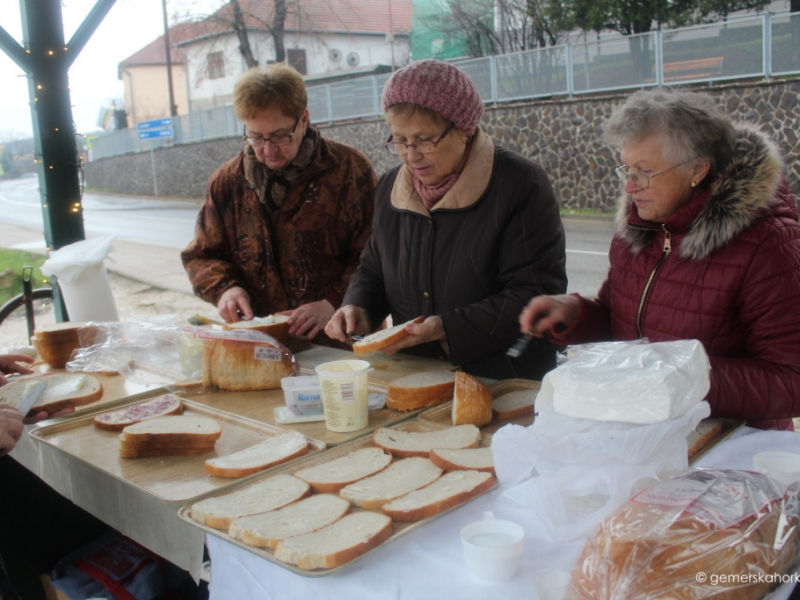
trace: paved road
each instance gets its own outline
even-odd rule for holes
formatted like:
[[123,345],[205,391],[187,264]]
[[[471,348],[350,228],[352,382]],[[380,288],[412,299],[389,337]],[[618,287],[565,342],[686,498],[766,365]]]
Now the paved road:
[[[175,200],[85,192],[83,201],[85,224],[87,236],[113,235],[126,244],[114,242],[118,252],[113,255],[117,263],[115,269],[126,275],[169,289],[189,290],[188,283],[175,250],[184,248],[193,237],[195,220],[201,204],[198,200]],[[575,218],[567,217],[564,221],[567,238],[567,266],[569,281],[568,291],[590,296],[595,295],[606,274],[608,267],[607,252],[613,232],[613,223],[605,219]],[[0,182],[0,224],[16,224],[41,232],[42,228],[42,216],[37,188],[38,182],[34,177]],[[42,250],[45,244],[40,240],[25,244],[16,244],[15,247],[36,250]],[[137,274],[137,269],[142,263],[148,266],[147,272]],[[159,260],[164,262],[160,275],[156,264]]]

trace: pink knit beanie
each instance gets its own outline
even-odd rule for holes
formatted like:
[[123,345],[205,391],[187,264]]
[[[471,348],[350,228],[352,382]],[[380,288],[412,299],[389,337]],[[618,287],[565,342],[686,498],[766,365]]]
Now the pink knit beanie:
[[395,72],[384,86],[382,101],[384,113],[393,105],[403,103],[417,104],[433,110],[452,123],[459,129],[471,136],[475,132],[484,110],[484,105],[476,87],[466,74],[452,64],[433,59],[426,59],[411,63]]

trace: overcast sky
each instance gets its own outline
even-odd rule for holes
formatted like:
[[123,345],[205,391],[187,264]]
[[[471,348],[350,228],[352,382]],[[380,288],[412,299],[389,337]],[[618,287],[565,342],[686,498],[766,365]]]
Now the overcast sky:
[[[113,99],[123,99],[123,86],[117,75],[117,64],[163,34],[162,0],[117,0],[69,70],[70,92],[77,133],[85,133],[99,129],[96,123],[100,109],[111,105]],[[0,140],[32,137],[32,130],[27,81],[24,72],[0,49]],[[67,42],[97,0],[62,0],[65,38]],[[17,42],[22,43],[22,30],[18,0],[2,0],[3,9],[0,13],[0,24]],[[219,6],[223,0],[167,0],[168,15],[207,10],[209,6]]]

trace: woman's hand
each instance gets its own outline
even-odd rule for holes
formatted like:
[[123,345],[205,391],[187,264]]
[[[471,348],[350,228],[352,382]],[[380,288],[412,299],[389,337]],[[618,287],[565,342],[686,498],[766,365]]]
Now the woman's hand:
[[325,329],[335,312],[334,308],[327,300],[323,300],[302,305],[294,310],[280,312],[276,314],[289,316],[288,322],[290,334],[298,336],[306,335],[307,339],[312,339],[321,331]]
[[226,290],[220,298],[217,307],[220,315],[226,322],[230,323],[237,322],[241,320],[250,320],[255,317],[250,304],[250,295],[241,287],[235,286]]
[[5,385],[8,380],[2,375],[13,373],[28,374],[33,373],[33,370],[25,366],[17,363],[26,363],[30,364],[34,362],[34,359],[28,356],[20,354],[6,354],[0,356],[0,386]]
[[27,425],[34,424],[46,419],[51,419],[75,412],[75,407],[70,407],[51,414],[44,411],[39,412],[23,419],[23,423]]
[[581,304],[578,298],[568,295],[556,295],[552,296],[542,295],[533,298],[523,310],[519,318],[520,326],[522,332],[533,336],[547,339],[554,333],[563,333],[580,317]]
[[347,335],[368,335],[371,331],[371,324],[367,312],[364,308],[351,305],[347,305],[339,308],[333,315],[325,328],[325,332],[331,339],[335,339],[347,343]]
[[23,433],[23,416],[19,410],[7,404],[0,404],[0,456],[3,456],[12,450]]
[[410,323],[405,326],[406,331],[409,335],[397,342],[383,349],[382,352],[390,356],[404,348],[418,345],[424,343],[447,338],[443,325],[442,319],[438,316],[433,315],[427,318],[421,323]]

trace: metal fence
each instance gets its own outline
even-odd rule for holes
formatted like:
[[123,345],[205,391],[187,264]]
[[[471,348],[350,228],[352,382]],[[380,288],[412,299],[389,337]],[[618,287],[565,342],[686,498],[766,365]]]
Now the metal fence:
[[[575,43],[516,53],[459,61],[455,63],[473,80],[486,103],[494,104],[516,100],[563,95],[570,97],[581,94],[646,87],[762,77],[769,78],[800,73],[800,13],[767,13],[706,25],[627,36],[605,35],[594,41]],[[93,140],[92,160],[159,147],[240,135],[242,128],[230,104],[174,118],[173,140],[139,140],[136,128],[114,132]],[[317,124],[381,115],[380,96],[389,73],[308,88],[310,115]]]

